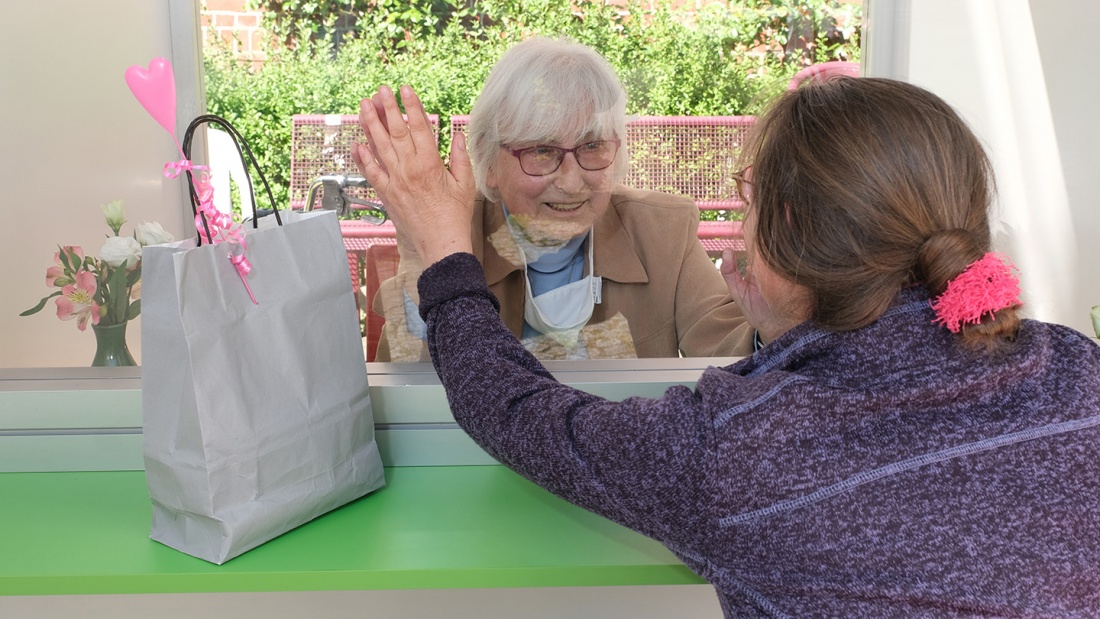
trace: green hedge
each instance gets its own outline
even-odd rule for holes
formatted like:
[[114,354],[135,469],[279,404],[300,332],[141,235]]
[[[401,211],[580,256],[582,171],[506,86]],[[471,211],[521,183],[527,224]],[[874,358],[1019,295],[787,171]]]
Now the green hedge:
[[[441,127],[447,127],[451,115],[468,113],[492,65],[507,48],[532,35],[565,36],[590,45],[605,55],[621,76],[628,95],[628,113],[644,115],[752,115],[804,65],[833,59],[858,60],[861,4],[831,0],[714,3],[691,13],[662,4],[650,9],[635,3],[616,5],[590,0],[503,0],[468,2],[457,0],[374,0],[367,9],[361,0],[330,1],[284,0],[257,4],[274,9],[265,24],[279,43],[272,46],[260,71],[234,57],[224,46],[209,42],[204,59],[208,111],[228,118],[249,140],[281,206],[288,203],[291,119],[294,114],[357,114],[359,100],[383,85],[413,84],[428,111],[439,114]],[[318,4],[333,6],[329,18],[302,11],[315,10]],[[444,154],[449,147],[449,135],[442,130],[439,143]],[[341,35],[338,49],[330,42],[333,32]]]

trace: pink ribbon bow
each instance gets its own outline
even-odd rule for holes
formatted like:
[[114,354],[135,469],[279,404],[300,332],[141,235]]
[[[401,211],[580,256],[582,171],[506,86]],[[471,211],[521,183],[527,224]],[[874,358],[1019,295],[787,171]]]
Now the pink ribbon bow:
[[252,302],[258,304],[246,279],[252,268],[245,254],[247,247],[244,234],[240,225],[232,220],[231,216],[218,210],[213,203],[213,189],[210,183],[208,167],[194,164],[189,160],[182,159],[175,162],[169,162],[164,167],[164,177],[175,179],[185,171],[191,171],[199,203],[195,219],[195,226],[201,239],[212,245],[228,240],[233,246],[230,251],[229,258],[239,275]]

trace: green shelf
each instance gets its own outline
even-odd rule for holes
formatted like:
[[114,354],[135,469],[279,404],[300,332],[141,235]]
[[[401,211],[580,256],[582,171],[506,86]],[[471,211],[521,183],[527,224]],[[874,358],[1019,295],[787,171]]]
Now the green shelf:
[[0,595],[104,594],[475,588],[695,584],[704,583],[659,543],[562,501],[500,465],[479,466],[395,467],[386,469],[387,487],[319,518],[218,567],[149,540],[150,504],[143,471],[35,473],[1,473],[0,483]]

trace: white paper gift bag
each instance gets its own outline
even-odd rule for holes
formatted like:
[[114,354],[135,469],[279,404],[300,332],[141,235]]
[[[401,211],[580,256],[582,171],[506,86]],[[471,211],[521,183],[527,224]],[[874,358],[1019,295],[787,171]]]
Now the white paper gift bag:
[[247,279],[258,303],[253,304],[229,258],[230,244],[196,246],[193,240],[144,249],[142,399],[146,477],[153,505],[152,538],[194,556],[219,564],[385,484],[375,436],[365,363],[344,250],[335,212],[303,214],[300,220],[249,232],[246,249],[253,268]]
[[245,255],[252,270],[244,278],[229,257],[243,246],[232,242],[199,245],[195,239],[143,249],[142,333],[142,403],[146,476],[153,507],[151,538],[183,552],[219,564],[386,484],[377,447],[358,317],[337,217],[332,210],[299,214],[282,211],[280,226],[272,215],[261,219],[258,229],[245,228]]

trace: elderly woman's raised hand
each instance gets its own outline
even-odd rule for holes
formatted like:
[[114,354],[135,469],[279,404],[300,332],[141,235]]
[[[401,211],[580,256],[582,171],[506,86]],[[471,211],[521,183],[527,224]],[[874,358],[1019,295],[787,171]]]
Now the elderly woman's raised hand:
[[452,143],[449,170],[440,157],[433,129],[420,101],[410,86],[401,86],[401,97],[408,119],[403,118],[391,88],[382,86],[373,98],[363,99],[360,106],[360,123],[368,139],[368,144],[358,144],[352,153],[358,169],[374,188],[396,226],[413,244],[426,266],[452,253],[472,252],[471,231],[476,187],[463,133],[456,134]]

